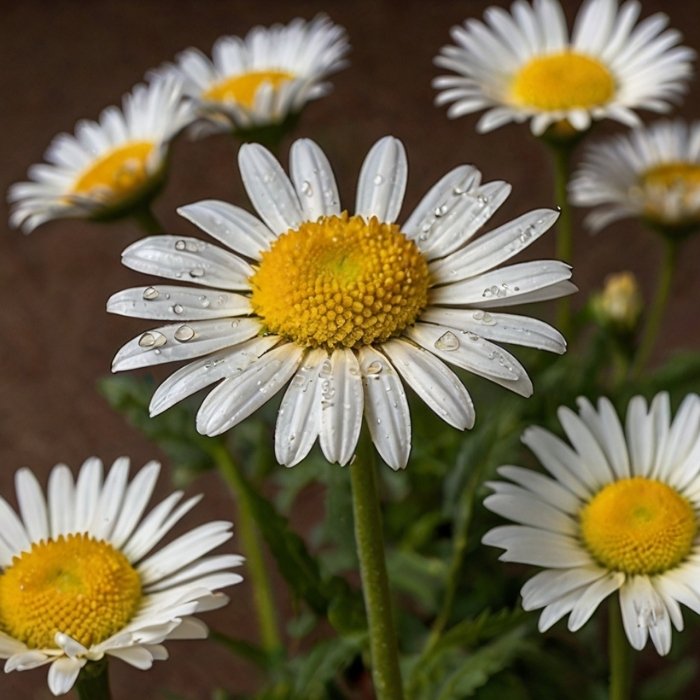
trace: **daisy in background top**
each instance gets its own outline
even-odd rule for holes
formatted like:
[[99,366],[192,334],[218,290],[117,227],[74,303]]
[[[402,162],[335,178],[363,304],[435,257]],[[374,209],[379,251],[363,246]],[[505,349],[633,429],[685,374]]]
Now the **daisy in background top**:
[[495,492],[483,502],[492,511],[518,524],[497,527],[484,535],[483,543],[504,549],[501,560],[536,565],[545,569],[527,582],[521,591],[525,610],[543,609],[538,626],[543,632],[568,614],[568,628],[574,632],[584,625],[607,596],[619,594],[623,626],[632,648],[643,649],[649,637],[660,655],[670,651],[672,624],[678,631],[684,629],[680,603],[700,613],[700,542],[697,535],[700,509],[700,396],[688,395],[672,420],[669,396],[663,392],[655,397],[650,406],[639,395],[629,402],[624,430],[609,400],[601,399],[596,409],[587,399],[579,399],[579,415],[563,406],[558,413],[570,445],[542,428],[530,428],[523,434],[523,442],[536,454],[549,475],[514,466],[500,467],[499,474],[510,481],[488,483]]
[[677,31],[666,29],[668,18],[659,12],[637,24],[641,5],[634,0],[629,0],[618,7],[617,0],[587,0],[580,9],[570,39],[561,5],[555,0],[536,0],[532,6],[521,0],[512,5],[510,13],[499,7],[487,8],[484,22],[471,19],[451,31],[457,46],[445,46],[435,60],[436,65],[456,72],[457,76],[439,76],[433,83],[440,91],[435,104],[453,103],[447,112],[451,118],[486,109],[477,126],[478,131],[489,131],[511,121],[522,122],[530,120],[533,133],[540,136],[552,125],[565,120],[576,132],[588,129],[593,119],[612,118],[629,125],[638,125],[639,119],[633,110],[640,109],[663,112],[684,93],[691,70],[692,49],[678,46],[681,36]]
[[634,130],[627,134],[610,138],[589,147],[569,186],[571,203],[594,208],[586,217],[586,224],[596,232],[619,219],[630,217],[645,219],[656,229],[671,235],[681,235],[693,232],[700,228],[700,121],[689,125],[679,120],[658,122],[650,126]]
[[193,639],[207,637],[207,627],[192,615],[224,606],[229,598],[216,590],[241,582],[241,576],[230,571],[244,561],[237,554],[208,555],[231,537],[231,522],[216,521],[201,525],[152,552],[183,516],[201,499],[197,496],[180,503],[182,492],[174,492],[143,517],[160,469],[155,461],[146,465],[129,481],[129,459],[116,459],[104,480],[102,461],[92,457],[84,463],[75,482],[68,467],[59,464],[51,470],[46,496],[30,469],[19,470],[15,478],[19,515],[0,497],[0,658],[6,659],[5,672],[49,665],[48,684],[55,696],[69,692],[86,663],[116,657],[139,669],[149,669],[154,660],[168,659],[163,642],[168,639]]
[[198,115],[205,120],[204,131],[230,131],[239,132],[283,123],[289,118],[295,118],[307,102],[327,94],[331,87],[326,78],[346,65],[344,58],[349,49],[345,30],[323,15],[309,22],[297,18],[288,25],[277,25],[267,28],[259,26],[252,28],[244,39],[233,36],[220,37],[213,45],[211,60],[196,48],[187,49],[177,56],[176,64],[165,68],[166,72],[175,72],[184,81],[186,93],[194,103]]
[[108,107],[102,112],[98,121],[82,120],[76,126],[74,135],[63,133],[54,138],[45,155],[48,162],[32,166],[28,172],[30,180],[12,185],[7,193],[12,207],[10,223],[28,233],[44,222],[62,218],[86,218],[96,220],[108,220],[130,215],[149,204],[164,182],[169,148],[172,139],[192,118],[188,106],[182,99],[182,85],[176,77],[158,77],[149,85],[139,85],[123,98],[122,108]]
[[123,263],[138,271],[200,286],[143,286],[116,293],[107,304],[110,312],[165,321],[165,325],[137,336],[115,355],[114,372],[179,360],[191,361],[159,386],[149,406],[153,416],[203,388],[218,383],[203,402],[197,416],[197,430],[206,435],[218,435],[240,422],[288,384],[278,415],[274,445],[279,463],[291,466],[304,458],[317,438],[328,461],[346,464],[353,457],[364,414],[373,440],[384,461],[394,469],[406,466],[411,444],[410,414],[401,378],[445,421],[461,430],[472,426],[475,417],[470,397],[449,364],[474,372],[527,397],[533,389],[527,373],[517,360],[493,341],[564,352],[564,338],[542,321],[493,309],[559,297],[574,292],[569,265],[556,261],[533,261],[498,267],[541,236],[557,219],[557,212],[547,209],[533,210],[473,241],[474,235],[509,195],[510,185],[500,181],[482,183],[479,171],[465,164],[447,173],[427,194],[402,226],[396,224],[407,183],[407,160],[401,141],[385,136],[369,151],[360,173],[354,216],[341,210],[335,178],[323,150],[310,140],[295,141],[290,154],[291,180],[270,152],[256,143],[240,147],[239,164],[245,188],[260,218],[222,201],[203,201],[183,207],[178,212],[224,244],[223,248],[196,238],[177,236],[148,237],[123,252]]

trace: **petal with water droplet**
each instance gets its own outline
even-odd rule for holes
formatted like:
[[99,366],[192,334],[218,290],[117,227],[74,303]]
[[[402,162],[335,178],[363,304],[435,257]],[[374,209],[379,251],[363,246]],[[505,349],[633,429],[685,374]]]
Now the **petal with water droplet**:
[[356,214],[369,218],[376,216],[380,222],[393,223],[398,217],[403,201],[407,180],[407,161],[404,146],[398,139],[388,136],[376,142],[364,160],[359,177],[356,204]]
[[322,216],[336,215],[340,213],[340,200],[334,175],[330,164],[326,156],[317,144],[309,139],[299,139],[293,143],[290,153],[290,166],[292,178],[299,197],[305,218],[311,221],[315,221]]

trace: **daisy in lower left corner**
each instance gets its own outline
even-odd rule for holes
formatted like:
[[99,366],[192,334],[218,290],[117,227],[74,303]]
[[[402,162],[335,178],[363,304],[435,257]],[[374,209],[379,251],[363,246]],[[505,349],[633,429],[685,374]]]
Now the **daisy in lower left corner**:
[[48,685],[54,696],[66,693],[73,687],[86,664],[116,657],[139,669],[149,669],[154,661],[166,659],[165,639],[191,639],[207,637],[207,628],[194,614],[222,607],[229,599],[217,590],[241,582],[241,576],[230,570],[242,564],[242,557],[232,554],[206,555],[231,538],[231,523],[223,521],[205,523],[152,552],[166,534],[200,500],[197,496],[180,503],[183,492],[174,492],[143,518],[160,470],[156,462],[148,463],[129,481],[129,459],[117,459],[103,480],[103,462],[93,457],[84,463],[75,482],[68,467],[59,464],[51,470],[46,496],[31,470],[20,469],[15,478],[19,515],[0,497],[0,658],[7,659],[4,671],[27,670],[49,664]]
[[523,442],[536,454],[549,476],[516,466],[501,466],[499,474],[509,480],[489,483],[494,492],[484,502],[488,509],[517,523],[494,528],[485,535],[483,543],[504,549],[501,560],[544,567],[522,589],[522,606],[527,610],[543,609],[539,622],[540,631],[545,631],[566,615],[571,632],[583,627],[606,597],[619,594],[622,622],[631,647],[640,651],[650,638],[659,655],[670,651],[672,626],[680,631],[684,628],[680,604],[700,613],[700,398],[695,393],[686,397],[672,420],[669,395],[660,392],[649,405],[640,395],[629,401],[624,429],[608,399],[601,399],[595,408],[587,399],[579,399],[579,414],[562,406],[558,414],[570,445],[542,428],[530,428],[523,434]]

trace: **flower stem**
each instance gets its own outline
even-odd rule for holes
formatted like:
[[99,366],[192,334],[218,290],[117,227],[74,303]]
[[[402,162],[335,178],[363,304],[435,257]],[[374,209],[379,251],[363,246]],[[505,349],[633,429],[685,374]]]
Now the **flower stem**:
[[373,680],[377,700],[402,700],[403,693],[398,654],[398,646],[392,611],[385,557],[380,508],[376,477],[376,463],[374,451],[368,432],[364,427],[359,441],[357,458],[349,468],[351,478],[355,532],[365,604],[367,612]]
[[631,375],[635,379],[644,369],[651,355],[654,348],[668,299],[675,270],[678,250],[678,242],[665,236],[664,240],[664,251],[654,300],[648,316],[640,344],[632,366]]
[[[573,236],[572,213],[567,191],[570,172],[570,162],[572,145],[564,143],[550,143],[550,151],[552,155],[554,171],[555,201],[561,213],[557,222],[556,258],[571,265],[573,261]],[[569,295],[558,299],[557,314],[557,323],[560,330],[565,336],[570,332],[571,320],[571,301]]]
[[158,234],[164,231],[163,227],[155,216],[148,203],[136,209],[132,212],[132,216],[146,234]]
[[221,475],[234,495],[238,509],[238,528],[246,558],[247,568],[250,574],[254,603],[258,619],[262,647],[270,654],[278,654],[282,647],[278,624],[278,618],[274,602],[271,583],[263,556],[263,551],[252,508],[240,471],[223,444],[218,443],[211,449]]
[[610,661],[610,671],[609,700],[629,700],[631,693],[632,660],[631,649],[623,627],[619,600],[617,595],[612,595],[609,600],[609,623],[608,654]]
[[106,657],[101,660],[94,662],[88,662],[80,671],[76,684],[76,690],[80,700],[111,700],[108,675],[108,663]]

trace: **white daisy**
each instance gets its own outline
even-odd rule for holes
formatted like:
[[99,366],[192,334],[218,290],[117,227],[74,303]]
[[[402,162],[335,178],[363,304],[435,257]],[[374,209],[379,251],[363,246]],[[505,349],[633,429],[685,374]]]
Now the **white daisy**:
[[317,437],[328,461],[346,464],[354,454],[364,411],[371,435],[382,457],[393,468],[405,467],[410,449],[410,416],[401,378],[445,421],[461,430],[473,426],[474,414],[469,394],[445,362],[474,372],[527,397],[533,389],[526,372],[514,357],[491,341],[501,341],[563,353],[566,342],[552,327],[527,317],[493,312],[495,308],[554,298],[574,291],[569,265],[556,261],[533,261],[497,268],[547,231],[558,215],[550,209],[533,210],[473,241],[469,241],[507,197],[511,187],[501,180],[482,184],[480,172],[471,166],[456,167],[434,186],[401,228],[395,222],[401,209],[407,178],[406,154],[400,141],[387,136],[372,147],[361,169],[354,217],[341,211],[335,178],[324,152],[310,140],[298,140],[291,149],[291,181],[271,153],[257,143],[242,146],[238,159],[244,185],[262,221],[242,209],[223,202],[205,201],[183,207],[178,212],[225,245],[228,250],[194,238],[174,236],[151,237],[133,244],[123,252],[123,264],[142,272],[203,285],[205,289],[169,285],[132,288],[113,295],[107,310],[123,315],[164,320],[167,324],[134,338],[115,355],[113,371],[201,357],[175,373],[157,389],[150,406],[152,416],[204,387],[223,380],[204,400],[197,417],[197,430],[206,435],[219,435],[244,419],[289,383],[280,407],[275,440],[277,461],[290,466],[305,457]]
[[22,468],[15,476],[19,515],[0,497],[0,658],[6,659],[5,671],[26,670],[49,664],[48,685],[55,695],[65,694],[73,686],[82,667],[89,661],[97,661],[107,656],[118,658],[139,669],[149,669],[154,661],[168,658],[162,642],[168,639],[193,639],[206,637],[208,628],[193,614],[222,607],[229,599],[215,590],[241,582],[241,576],[229,570],[242,564],[240,555],[204,556],[231,537],[231,523],[216,521],[197,527],[153,553],[153,549],[172,528],[201,499],[197,496],[179,504],[183,492],[173,493],[142,518],[156,482],[160,466],[153,461],[142,468],[129,483],[129,460],[122,458],[115,461],[104,481],[102,461],[92,457],[83,464],[75,484],[67,466],[57,465],[50,473],[47,496],[30,470]]
[[591,146],[587,151],[569,186],[571,199],[574,204],[596,208],[586,217],[586,224],[593,230],[600,230],[612,222],[625,217],[640,217],[665,230],[696,230],[700,225],[700,121],[689,125],[681,121],[662,121],[645,128],[636,129],[625,135],[616,136]]
[[98,122],[86,120],[77,123],[74,136],[63,132],[54,138],[45,155],[48,162],[31,166],[28,172],[30,181],[13,184],[8,191],[8,200],[12,204],[11,225],[22,228],[27,234],[46,221],[62,218],[110,219],[129,214],[135,207],[150,200],[163,184],[170,141],[192,118],[189,106],[182,100],[182,87],[180,81],[173,76],[156,78],[150,86],[139,85],[124,97],[121,110],[113,106],[102,111]]
[[440,91],[435,104],[452,103],[447,114],[452,118],[487,109],[477,126],[479,131],[489,131],[511,121],[523,122],[531,118],[531,130],[539,136],[551,125],[564,120],[577,131],[586,130],[594,119],[611,118],[633,126],[640,122],[633,110],[641,108],[663,113],[685,91],[694,51],[678,45],[681,37],[677,31],[666,29],[668,18],[660,12],[637,24],[641,6],[634,0],[629,0],[618,7],[617,0],[586,0],[579,11],[570,39],[562,8],[557,0],[535,0],[532,6],[521,0],[512,5],[510,13],[499,7],[487,8],[484,22],[471,19],[451,31],[457,46],[444,46],[435,62],[438,66],[454,71],[457,76],[439,76],[433,83]]
[[546,567],[522,587],[523,607],[527,610],[543,608],[538,627],[544,632],[566,614],[571,632],[582,627],[606,597],[618,591],[624,627],[631,646],[643,649],[649,636],[660,655],[670,651],[672,624],[679,632],[683,627],[680,603],[700,613],[700,538],[697,531],[700,512],[700,396],[686,396],[673,421],[667,393],[657,395],[649,407],[640,395],[630,401],[624,430],[609,400],[600,399],[596,410],[586,399],[579,399],[579,414],[561,407],[558,416],[572,446],[545,430],[533,427],[524,432],[523,441],[535,454],[552,477],[516,466],[502,466],[498,473],[511,481],[488,484],[496,492],[484,501],[487,508],[519,524],[491,529],[482,542],[505,549],[500,559]]
[[253,27],[244,39],[233,36],[220,37],[213,45],[211,60],[195,48],[186,49],[177,56],[176,65],[167,67],[166,71],[175,71],[185,83],[185,91],[213,131],[242,130],[281,123],[288,117],[295,117],[309,101],[324,96],[332,87],[324,79],[346,65],[344,58],[349,49],[345,30],[322,15],[309,22],[298,18],[285,26]]

